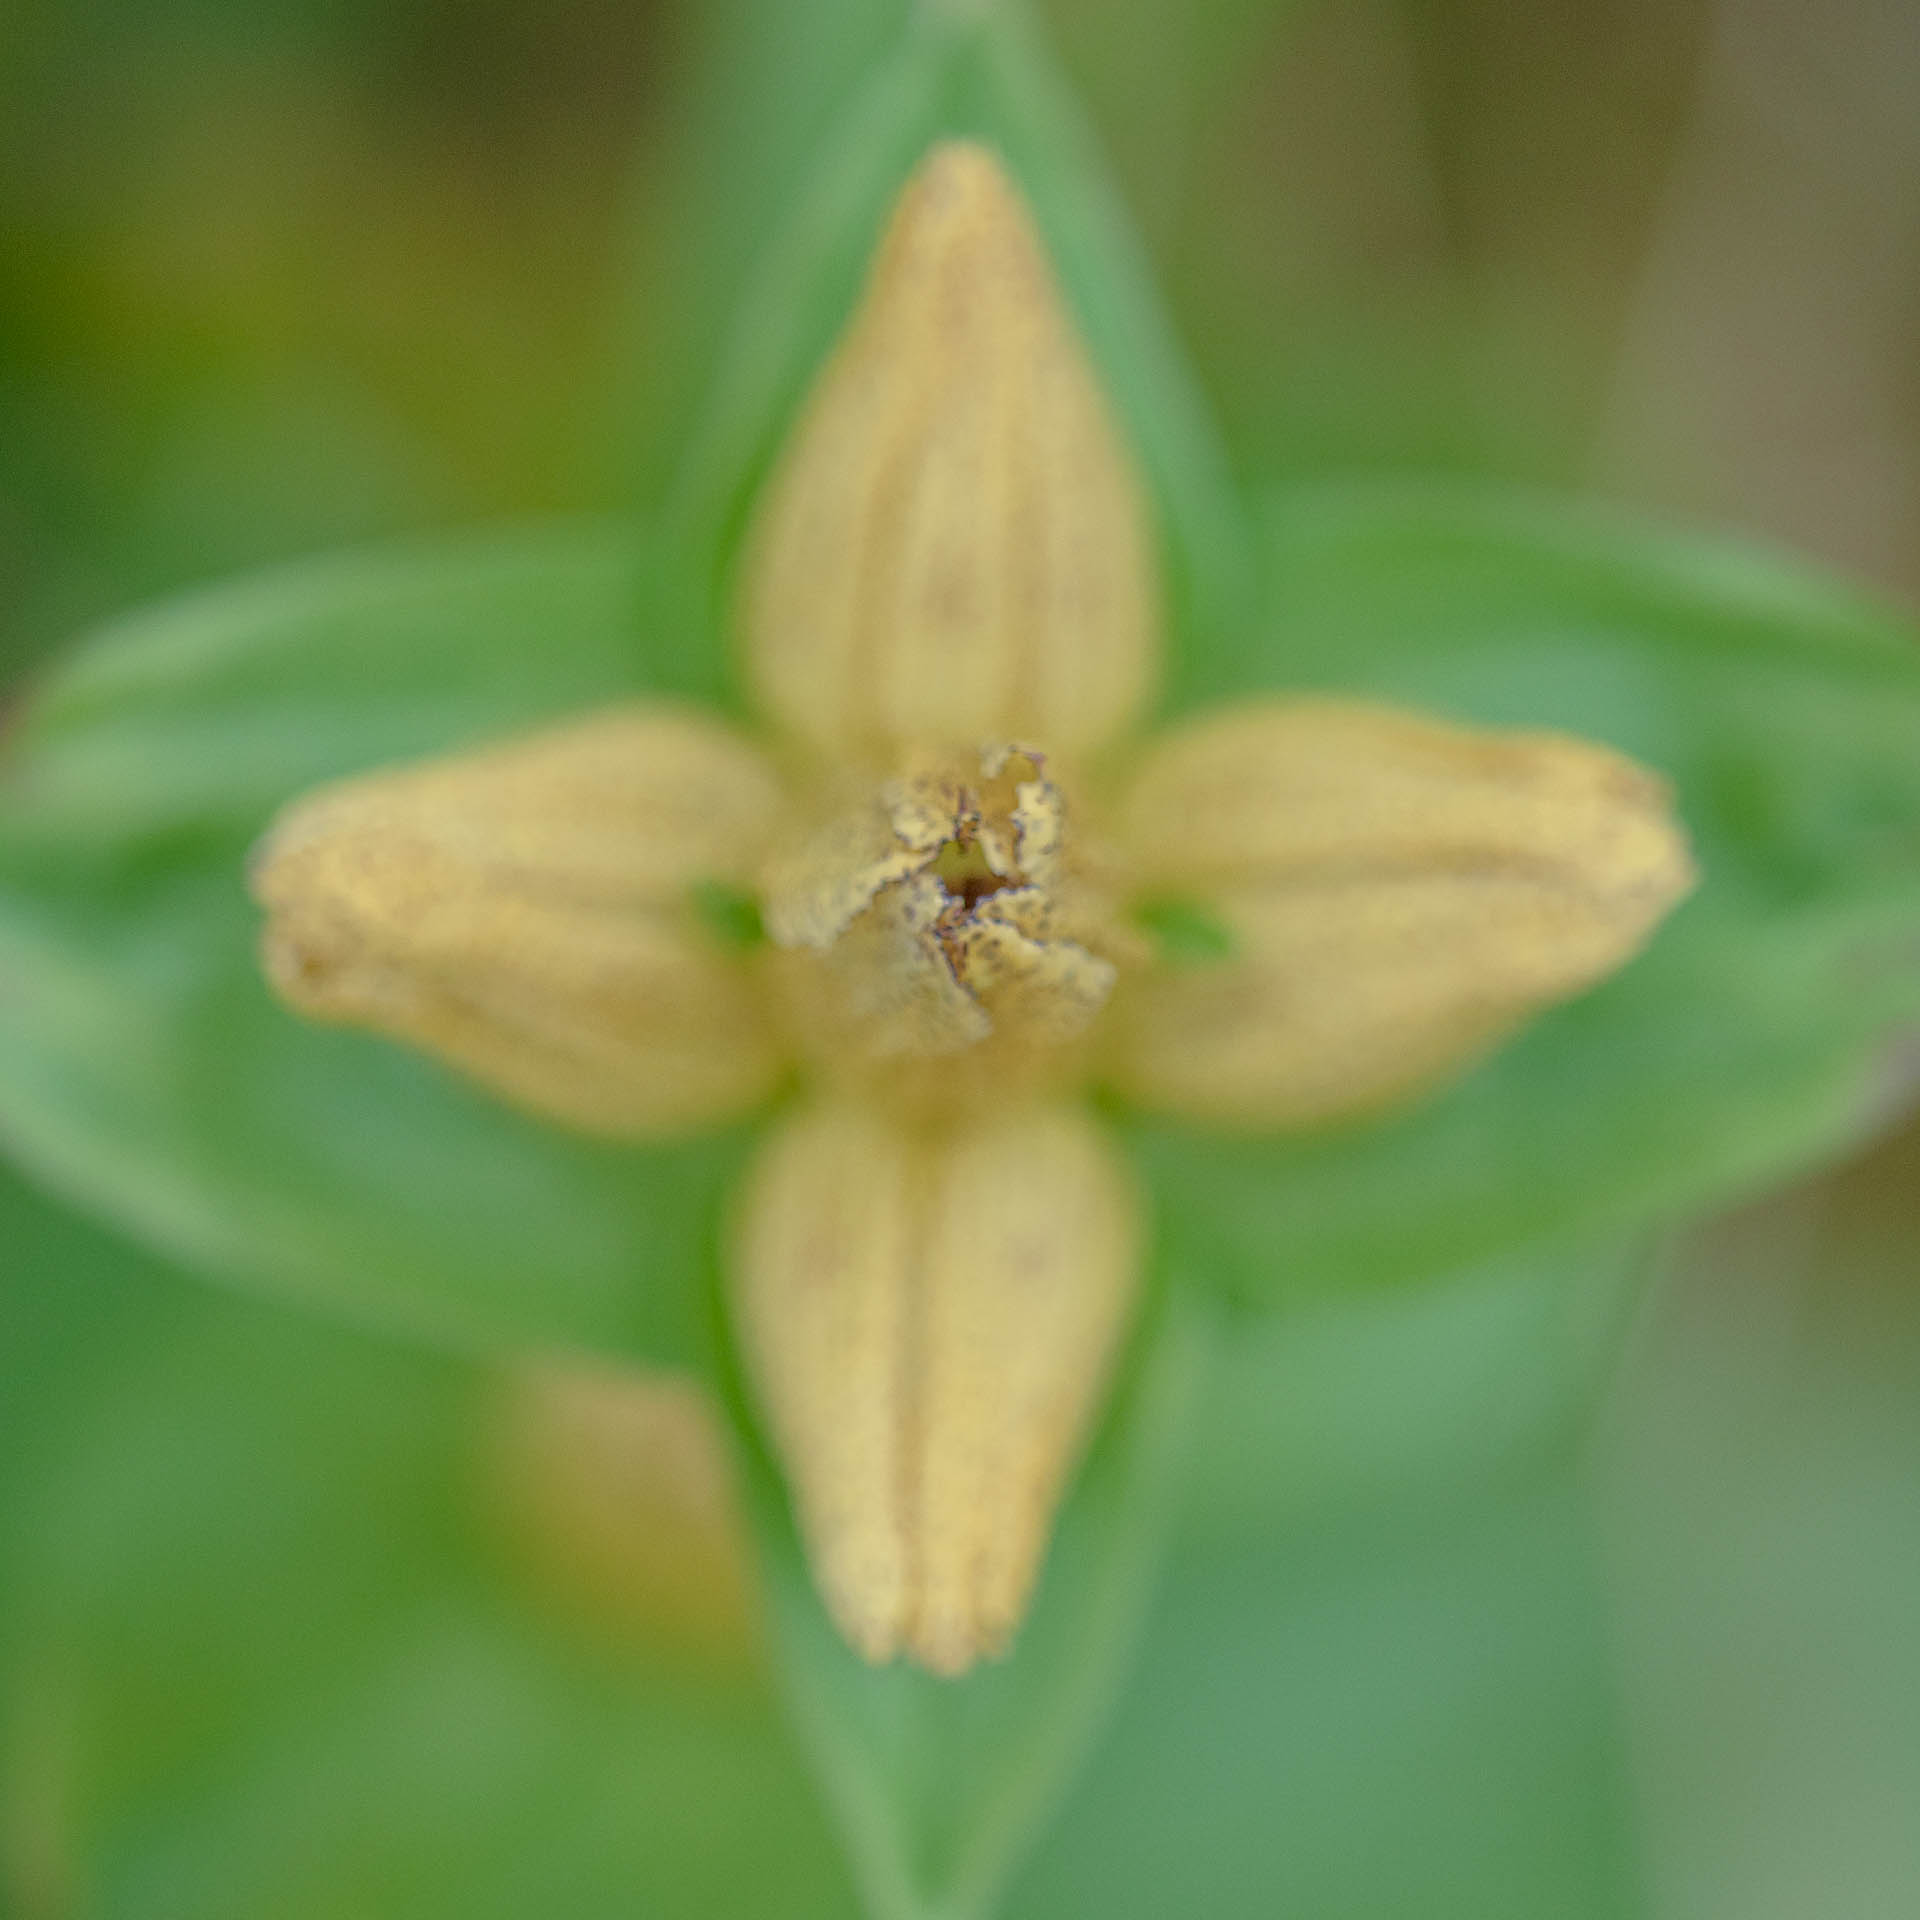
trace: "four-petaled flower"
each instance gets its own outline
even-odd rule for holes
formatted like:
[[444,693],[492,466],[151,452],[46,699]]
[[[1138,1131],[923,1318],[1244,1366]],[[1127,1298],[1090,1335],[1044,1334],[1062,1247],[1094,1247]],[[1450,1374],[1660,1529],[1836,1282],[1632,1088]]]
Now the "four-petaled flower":
[[[1142,1262],[1143,1206],[1123,1160],[1083,1096],[1089,1089],[1209,1128],[1275,1130],[1378,1110],[1462,1066],[1531,1014],[1622,966],[1692,881],[1664,784],[1608,750],[1556,735],[1476,732],[1364,703],[1268,699],[1187,720],[1140,746],[1162,639],[1155,536],[1144,490],[1018,193],[985,148],[938,147],[904,189],[861,302],[759,500],[739,600],[745,678],[767,738],[673,704],[640,702],[486,750],[343,782],[295,803],[263,842],[254,871],[271,980],[295,1008],[424,1046],[523,1106],[607,1136],[653,1139],[780,1105],[741,1196],[729,1253],[733,1325],[827,1605],[859,1651],[956,1674],[1009,1644],[1128,1324]],[[758,909],[729,941],[712,907]]]

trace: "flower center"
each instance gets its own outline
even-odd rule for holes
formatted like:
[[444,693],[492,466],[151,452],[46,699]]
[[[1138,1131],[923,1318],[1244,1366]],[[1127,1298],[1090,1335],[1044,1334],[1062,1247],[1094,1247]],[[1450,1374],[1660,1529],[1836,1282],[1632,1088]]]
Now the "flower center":
[[967,1060],[1020,1074],[1057,1056],[1083,1033],[1111,993],[1116,971],[1103,903],[1069,841],[1066,803],[1037,749],[1003,744],[972,755],[922,755],[867,798],[797,837],[769,865],[762,890],[766,927],[779,956],[797,1035],[808,1052],[837,1069],[871,1073],[914,1062]]
[[956,837],[942,844],[931,868],[949,898],[970,911],[988,896],[1018,884],[1017,877],[994,872],[979,841]]

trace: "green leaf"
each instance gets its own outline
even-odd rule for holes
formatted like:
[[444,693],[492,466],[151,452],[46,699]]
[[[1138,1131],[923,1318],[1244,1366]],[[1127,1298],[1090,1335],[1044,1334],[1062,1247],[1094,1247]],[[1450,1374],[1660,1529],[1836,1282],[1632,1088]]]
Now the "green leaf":
[[1637,1884],[1632,1787],[1620,1738],[1602,1589],[1583,1503],[1564,1482],[1488,1498],[1435,1501],[1422,1516],[1362,1509],[1316,1527],[1193,1550],[1176,1560],[1127,1700],[1052,1831],[1010,1889],[1003,1920],[1096,1914],[1102,1920],[1159,1920],[1167,1914],[1281,1915],[1317,1920],[1620,1920],[1646,1913]]
[[1286,1139],[1226,1141],[1141,1123],[1133,1134],[1185,1269],[1250,1301],[1276,1302],[1331,1289],[1413,1280],[1507,1249],[1676,1218],[1857,1136],[1879,1104],[1891,1027],[1920,1013],[1920,653],[1906,624],[1850,595],[1740,550],[1664,538],[1567,510],[1435,490],[1376,489],[1282,497],[1269,517],[1269,616],[1241,645],[1188,652],[1179,707],[1258,690],[1337,690],[1498,725],[1549,725],[1610,742],[1672,777],[1704,879],[1643,956],[1598,990],[1547,1015],[1457,1085],[1385,1121]]
[[1500,1261],[1411,1292],[1320,1301],[1297,1312],[1231,1323],[1215,1347],[1193,1433],[1179,1531],[1128,1693],[1046,1834],[1009,1887],[1002,1920],[1083,1912],[1119,1920],[1178,1912],[1289,1914],[1317,1920],[1621,1920],[1644,1911],[1636,1859],[1638,1795],[1621,1717],[1605,1568],[1585,1473],[1595,1406],[1647,1269],[1644,1249],[1601,1244]]
[[1185,1538],[1208,1546],[1310,1531],[1343,1513],[1397,1504],[1419,1513],[1463,1486],[1480,1486],[1564,1463],[1587,1440],[1597,1406],[1616,1372],[1626,1330],[1666,1260],[1641,1241],[1606,1241],[1507,1255],[1454,1273],[1429,1275],[1417,1288],[1320,1297],[1281,1313],[1234,1316],[1209,1376],[1206,1417],[1196,1434],[1182,1504]]
[[1610,1404],[1603,1467],[1614,1623],[1655,1884],[1699,1888],[1696,1911],[1761,1913],[1788,1887],[1818,1888],[1860,1915],[1903,1911],[1920,1891],[1920,1740],[1914,1736],[1920,1691],[1920,1533],[1913,1493],[1920,1480],[1920,1290],[1913,1285],[1920,1238],[1920,1112],[1862,1159],[1691,1236],[1686,1263],[1639,1327],[1633,1357]]
[[[1504,1331],[1461,1367],[1490,1293],[1463,1288],[1453,1328],[1429,1296],[1342,1303],[1316,1316],[1273,1392],[1323,1391],[1329,1417],[1259,1418],[1246,1332],[1215,1348],[1197,1409],[1203,1488],[1238,1450],[1230,1510],[1213,1502],[1175,1540],[1132,1679],[1075,1784],[1005,1891],[1004,1920],[1158,1920],[1172,1912],[1300,1914],[1303,1920],[1625,1920],[1679,1874],[1712,1911],[1738,1912],[1809,1861],[1876,1911],[1899,1911],[1914,1874],[1911,1620],[1920,1577],[1911,1492],[1920,1446],[1920,1330],[1911,1291],[1913,1137],[1878,1170],[1877,1214],[1834,1186],[1748,1221],[1642,1329],[1641,1353],[1601,1448],[1604,1530],[1559,1447],[1481,1471],[1433,1472],[1410,1430],[1400,1467],[1328,1476],[1313,1500],[1298,1495],[1321,1453],[1359,1459],[1368,1429],[1416,1427],[1384,1403],[1416,1378],[1423,1343],[1435,1374],[1471,1373],[1485,1397],[1531,1390]],[[487,1383],[463,1369],[192,1288],[39,1203],[0,1169],[0,1836],[0,1910],[130,1920],[338,1920],[775,1913],[797,1920],[856,1920],[856,1897],[763,1680],[558,1632],[483,1526]],[[1364,1408],[1353,1395],[1391,1320],[1403,1352]]]
[[[106,1368],[120,1366],[146,1345],[173,1337],[190,1303],[184,1289],[165,1285],[166,1270],[137,1257],[95,1228],[51,1206],[0,1160],[0,1501],[0,1616],[4,1616],[9,1598],[3,1569],[19,1564],[20,1515],[37,1504],[45,1448],[39,1437],[62,1426],[79,1385]],[[5,1621],[0,1617],[0,1647],[12,1639]]]
[[1088,344],[1133,438],[1165,526],[1174,628],[1216,637],[1244,619],[1251,589],[1251,550],[1244,514],[1198,392],[1167,324],[1139,244],[1097,160],[1093,138],[1018,5],[943,2],[918,9],[895,54],[878,66],[798,192],[792,219],[741,299],[706,414],[679,473],[669,517],[679,543],[697,558],[721,630],[733,562],[755,493],[808,387],[849,315],[894,197],[927,148],[944,137],[972,137],[995,146],[1029,197]]
[[782,0],[705,0],[676,19],[674,37],[686,42],[663,100],[671,141],[649,173],[627,307],[625,380],[635,479],[649,507],[668,481],[712,379],[716,341],[724,340],[760,257],[779,235],[791,190],[871,71],[898,43],[913,0],[815,0],[803,9]]
[[750,1515],[763,1563],[776,1657],[798,1726],[833,1806],[874,1920],[972,1920],[993,1912],[1005,1876],[1037,1833],[1101,1725],[1128,1675],[1155,1571],[1173,1481],[1215,1328],[1192,1296],[1164,1296],[1137,1340],[1129,1371],[1059,1519],[1035,1602],[1009,1657],[956,1680],[939,1680],[906,1664],[871,1667],[847,1646],[818,1600],[779,1476],[739,1394],[733,1399],[750,1463]]
[[372,1037],[309,1026],[270,999],[254,957],[258,917],[245,896],[245,855],[279,804],[318,781],[381,762],[452,748],[651,687],[696,690],[707,667],[684,647],[670,576],[613,531],[567,531],[450,542],[291,568],[126,620],[50,678],[30,704],[0,761],[0,1137],[52,1185],[187,1261],[330,1308],[462,1344],[573,1344],[679,1362],[704,1348],[696,1281],[709,1218],[740,1151],[730,1136],[645,1153],[588,1144],[518,1115],[428,1061]]
[[[856,1899],[763,1673],[655,1641],[613,1640],[538,1602],[485,1472],[499,1457],[494,1376],[177,1284],[23,1195],[0,1170],[0,1218],[46,1260],[0,1271],[0,1365],[21,1326],[64,1319],[73,1353],[58,1391],[0,1425],[0,1467],[36,1495],[0,1569],[0,1890],[23,1864],[60,1870],[102,1920],[327,1920],[346,1912],[409,1920],[775,1912],[800,1920],[855,1920]],[[865,1688],[862,1716],[838,1729],[836,1793],[866,1792],[875,1820],[911,1815],[922,1862],[992,1878],[993,1856],[1028,1843],[1003,1900],[1009,1919],[1169,1913],[1189,1894],[1212,1911],[1393,1916],[1609,1913],[1618,1885],[1610,1705],[1582,1525],[1554,1462],[1517,1488],[1411,1459],[1308,1510],[1288,1495],[1321,1441],[1367,1424],[1347,1406],[1278,1434],[1249,1406],[1260,1362],[1189,1324],[1137,1384],[1200,1439],[1206,1480],[1237,1450],[1244,1481],[1270,1469],[1279,1498],[1214,1507],[1183,1531],[1137,1667],[1113,1704],[1107,1635],[1128,1641],[1138,1593],[1113,1591],[1090,1612],[1042,1602],[1055,1680],[1029,1700],[835,1668],[835,1645],[806,1647],[828,1673],[790,1676],[790,1693]],[[1342,1360],[1332,1327],[1310,1333],[1292,1382],[1326,1368],[1351,1382],[1382,1345],[1370,1330]],[[1087,1737],[1087,1695],[1097,1696],[1103,1730],[1052,1831],[1034,1828]],[[776,1635],[826,1634],[803,1585],[776,1594]],[[1100,1522],[1083,1508],[1057,1553],[1101,1557]],[[1487,1315],[1463,1292],[1455,1359]],[[1111,1437],[1088,1469],[1084,1503],[1113,1462]]]
[[777,1912],[797,1920],[856,1920],[857,1905],[832,1835],[750,1648],[695,1657],[669,1635],[587,1633],[529,1571],[528,1543],[487,1471],[501,1459],[500,1378],[194,1288],[30,1198],[0,1166],[0,1219],[12,1234],[0,1273],[0,1369],[25,1333],[68,1354],[55,1386],[7,1403],[0,1455],[0,1911],[23,1917],[84,1912],[98,1920],[311,1920],[509,1920]]

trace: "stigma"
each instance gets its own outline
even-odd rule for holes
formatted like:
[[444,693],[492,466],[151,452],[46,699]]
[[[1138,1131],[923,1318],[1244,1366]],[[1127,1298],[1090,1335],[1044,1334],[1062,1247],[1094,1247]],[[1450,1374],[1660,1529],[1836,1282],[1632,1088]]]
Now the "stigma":
[[977,751],[915,754],[894,776],[797,835],[770,861],[763,884],[763,916],[771,944],[788,956],[789,1003],[807,1050],[857,1071],[975,1056],[1054,1058],[1085,1034],[1110,996],[1118,973],[1089,861],[1069,836],[1067,802],[1037,747],[1001,742]]

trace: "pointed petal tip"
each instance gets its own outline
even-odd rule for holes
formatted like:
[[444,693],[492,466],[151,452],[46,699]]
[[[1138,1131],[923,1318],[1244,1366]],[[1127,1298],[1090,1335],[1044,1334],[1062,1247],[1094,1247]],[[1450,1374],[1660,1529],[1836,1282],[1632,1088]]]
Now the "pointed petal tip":
[[918,163],[901,192],[900,207],[904,214],[917,198],[928,204],[918,212],[923,219],[930,212],[947,212],[997,199],[1004,206],[1018,206],[1018,192],[1004,163],[993,147],[975,138],[959,136],[938,140]]

